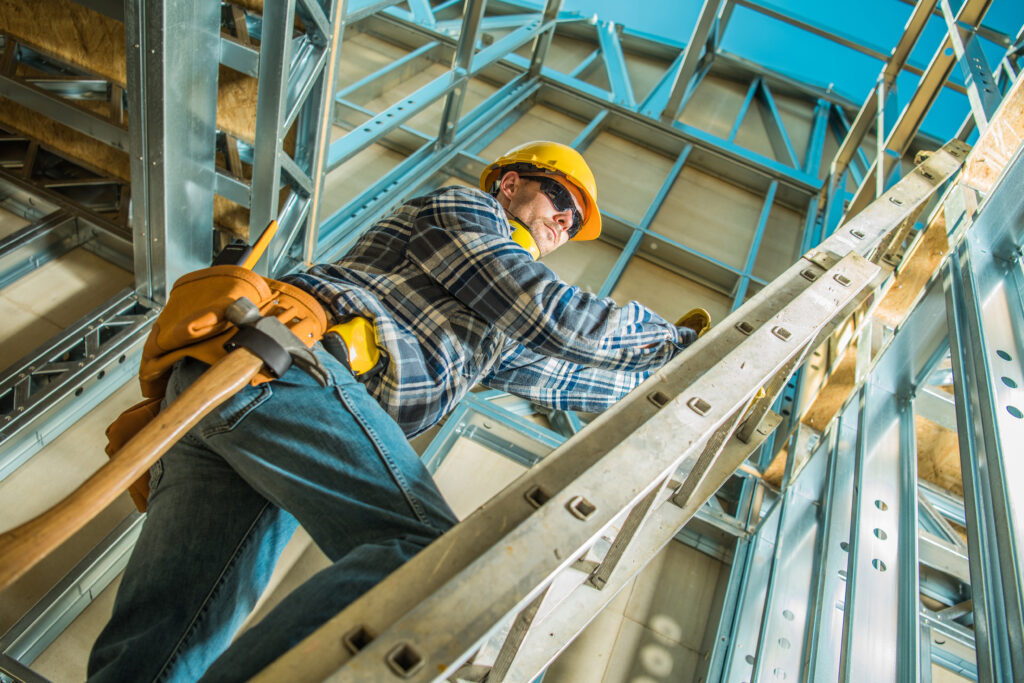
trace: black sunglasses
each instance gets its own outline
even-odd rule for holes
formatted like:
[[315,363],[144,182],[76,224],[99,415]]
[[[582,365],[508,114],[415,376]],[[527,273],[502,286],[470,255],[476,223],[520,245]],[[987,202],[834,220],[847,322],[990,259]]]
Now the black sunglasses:
[[576,236],[582,227],[582,216],[577,208],[572,195],[564,186],[557,181],[547,176],[520,176],[536,180],[540,183],[540,189],[551,201],[556,211],[560,212],[570,210],[574,221],[568,231],[568,235],[570,239]]

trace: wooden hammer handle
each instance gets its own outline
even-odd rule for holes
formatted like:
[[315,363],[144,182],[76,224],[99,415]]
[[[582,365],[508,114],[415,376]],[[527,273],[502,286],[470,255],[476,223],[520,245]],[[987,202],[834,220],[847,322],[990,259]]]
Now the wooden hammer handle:
[[114,456],[67,497],[42,514],[0,535],[0,591],[6,588],[103,510],[145,472],[187,431],[215,408],[243,388],[262,368],[264,361],[247,349],[239,347],[217,362],[205,372],[172,403],[121,448]]

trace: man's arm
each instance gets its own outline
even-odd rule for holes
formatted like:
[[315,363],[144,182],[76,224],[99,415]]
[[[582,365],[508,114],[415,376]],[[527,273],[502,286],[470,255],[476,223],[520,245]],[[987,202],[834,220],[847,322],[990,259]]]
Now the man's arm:
[[647,308],[633,301],[621,307],[609,298],[602,299],[562,282],[549,268],[532,260],[528,253],[509,239],[509,228],[499,204],[481,193],[456,187],[433,196],[420,210],[408,248],[408,257],[462,303],[531,351],[590,368],[631,372],[658,368],[689,343],[674,326]]
[[560,410],[572,410],[598,413],[609,408],[647,378],[655,370],[631,371],[618,371],[586,366],[539,354],[519,345],[512,345],[503,356],[499,365],[481,381],[486,386],[525,398],[535,403]]

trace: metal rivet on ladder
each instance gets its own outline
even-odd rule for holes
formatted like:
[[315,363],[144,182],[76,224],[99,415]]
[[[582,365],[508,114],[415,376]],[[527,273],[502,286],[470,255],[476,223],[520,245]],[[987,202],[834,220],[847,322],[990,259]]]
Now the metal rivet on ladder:
[[525,492],[524,497],[534,508],[538,508],[550,499],[551,496],[546,493],[540,486],[534,486]]
[[866,236],[864,232],[857,230],[855,230],[850,233],[854,238],[858,239],[862,239]]
[[699,397],[693,397],[686,403],[690,408],[700,415],[706,415],[711,408],[711,405],[703,399]]
[[845,287],[851,285],[851,279],[843,274],[839,273],[834,276],[834,279],[841,285]]
[[772,333],[780,339],[784,341],[788,341],[792,334],[785,327],[777,326],[772,329]]
[[800,275],[806,279],[810,281],[814,281],[818,278],[818,274],[813,271],[814,270],[808,269],[804,269],[806,270],[801,271]]
[[373,640],[373,636],[363,626],[359,626],[345,635],[342,640],[347,649],[353,654],[355,654],[364,648]]
[[581,496],[575,496],[565,505],[572,515],[581,520],[586,520],[597,510],[596,506],[591,503],[586,499]]
[[748,335],[753,334],[754,328],[748,321],[742,321],[736,324],[736,328],[744,334]]
[[413,675],[422,667],[425,660],[411,646],[406,643],[401,643],[389,652],[386,657],[386,661],[389,667],[396,673],[403,677],[407,678]]
[[648,399],[655,405],[659,408],[662,408],[670,402],[670,399],[667,395],[660,391],[655,391],[648,395]]

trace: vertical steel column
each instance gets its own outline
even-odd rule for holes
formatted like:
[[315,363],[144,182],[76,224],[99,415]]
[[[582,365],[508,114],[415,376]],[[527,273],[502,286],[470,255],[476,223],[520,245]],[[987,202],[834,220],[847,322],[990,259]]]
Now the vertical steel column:
[[829,439],[819,445],[819,449],[827,449],[829,460],[828,471],[822,498],[822,513],[821,532],[815,554],[815,573],[812,581],[806,647],[806,681],[837,680],[840,657],[839,648],[842,638],[844,598],[848,564],[849,538],[853,491],[849,484],[853,479],[856,437],[858,429],[858,407],[855,402],[847,405]]
[[[280,176],[282,148],[285,133],[284,124],[286,119],[288,83],[292,52],[292,38],[296,0],[277,1],[264,4],[260,51],[255,138],[251,186],[250,233],[256,235],[278,216],[281,182]],[[266,269],[267,261],[261,261],[262,269]]]
[[766,228],[768,219],[774,200],[778,185],[778,180],[772,180],[763,201],[762,208],[750,247],[748,251],[748,256],[743,269],[743,274],[737,285],[736,292],[734,296],[732,310],[736,310],[745,302],[746,294],[760,247]]
[[730,5],[732,0],[705,0],[692,33],[686,45],[683,59],[674,77],[666,106],[659,114],[662,122],[672,122],[678,117],[697,68],[698,62],[703,52],[713,25],[721,7]]
[[319,233],[319,204],[326,174],[326,160],[331,137],[335,96],[334,89],[335,75],[340,59],[348,0],[333,0],[329,17],[331,32],[326,38],[329,42],[327,47],[329,60],[309,97],[309,102],[317,104],[316,110],[307,106],[308,126],[315,126],[316,140],[310,156],[310,177],[313,184],[313,188],[306,220],[306,238],[303,253],[303,260],[306,265],[312,265],[315,257]]
[[[919,519],[917,451],[915,416],[912,403],[904,398],[897,398],[899,409],[900,439],[900,455],[899,484],[901,491],[901,506],[899,510],[898,565],[899,604],[898,647],[903,654],[898,661],[898,680],[910,683],[918,683],[921,679],[923,663],[921,659],[920,578],[918,542],[919,534]],[[926,665],[930,671],[930,659]]]
[[450,146],[454,140],[461,113],[466,91],[469,85],[468,76],[476,50],[476,45],[482,18],[487,0],[465,0],[463,19],[458,45],[453,58],[452,69],[456,82],[455,86],[447,95],[436,147],[440,148]]
[[1024,578],[1021,571],[1024,542],[1024,507],[1018,482],[1024,481],[1024,464],[1018,456],[1024,437],[1024,301],[1024,277],[1019,260],[1024,240],[1024,205],[1019,190],[1024,184],[1024,159],[1019,152],[987,200],[973,226],[952,256],[945,280],[950,344],[955,382],[958,433],[963,478],[979,679],[984,680],[1019,680],[1024,677]]
[[[539,76],[551,44],[556,28],[555,24],[548,30],[544,31],[536,37],[534,42],[527,74],[530,79]],[[546,0],[542,23],[554,22],[557,18],[563,4],[563,0]]]
[[876,121],[876,158],[875,163],[877,170],[875,176],[875,197],[879,196],[885,191],[889,174],[887,168],[898,165],[893,163],[894,160],[885,160],[888,150],[885,144],[898,107],[895,87],[891,87],[886,81],[880,79],[876,85],[877,110]]
[[130,128],[132,207],[136,287],[142,297],[162,303],[170,284],[183,273],[208,265],[213,252],[212,224],[218,64],[220,55],[220,15],[217,3],[197,3],[180,0],[141,0],[125,2],[125,24],[129,111],[132,124]]

